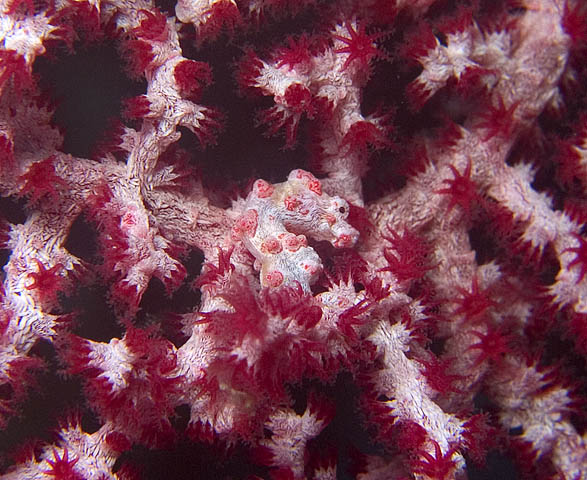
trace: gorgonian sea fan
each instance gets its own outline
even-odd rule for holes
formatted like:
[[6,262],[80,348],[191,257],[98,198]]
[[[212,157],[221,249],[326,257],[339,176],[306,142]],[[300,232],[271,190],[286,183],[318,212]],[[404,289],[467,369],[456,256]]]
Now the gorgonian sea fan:
[[[0,307],[0,478],[77,480],[158,478],[369,479],[446,479],[497,475],[495,463],[508,463],[518,478],[586,479],[585,392],[587,341],[587,241],[585,236],[587,164],[586,98],[587,11],[580,0],[463,1],[417,0],[179,0],[175,5],[145,0],[38,1],[0,0],[0,246],[3,265]],[[99,125],[96,105],[110,108]]]

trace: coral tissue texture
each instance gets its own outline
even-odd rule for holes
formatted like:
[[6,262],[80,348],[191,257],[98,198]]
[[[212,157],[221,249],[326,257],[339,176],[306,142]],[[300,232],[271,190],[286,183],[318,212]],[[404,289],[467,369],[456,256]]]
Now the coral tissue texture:
[[[175,478],[442,480],[468,478],[587,480],[586,396],[587,316],[587,5],[581,0],[160,0],[0,0],[0,417],[0,479],[5,480],[85,480]],[[92,103],[115,105],[108,122],[96,122]]]

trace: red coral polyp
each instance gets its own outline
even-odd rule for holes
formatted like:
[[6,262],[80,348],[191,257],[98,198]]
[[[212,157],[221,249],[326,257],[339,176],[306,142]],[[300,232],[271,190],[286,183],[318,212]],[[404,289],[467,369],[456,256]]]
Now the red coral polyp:
[[583,44],[587,43],[587,8],[583,2],[579,1],[575,1],[573,6],[570,6],[573,4],[572,0],[565,0],[564,11],[562,22],[562,26],[564,30],[569,36],[576,47],[579,47]]
[[504,354],[511,352],[509,345],[510,340],[508,336],[503,334],[501,330],[493,327],[489,327],[486,333],[475,331],[472,333],[479,338],[479,342],[470,346],[467,350],[478,350],[479,354],[475,361],[475,365],[490,360],[495,362],[500,360]]
[[454,178],[442,180],[449,186],[443,189],[438,190],[434,193],[450,196],[448,210],[450,212],[456,205],[460,206],[463,212],[467,215],[471,214],[474,206],[479,202],[480,197],[477,191],[477,186],[471,178],[472,168],[471,162],[469,161],[463,173],[459,172],[453,165],[448,165],[453,174]]
[[141,77],[150,66],[154,58],[154,54],[150,43],[143,40],[130,40],[127,42],[128,60],[128,64],[130,72],[133,77]]
[[428,248],[424,241],[406,229],[400,237],[400,234],[388,227],[389,235],[383,235],[383,238],[389,242],[392,247],[383,249],[384,257],[389,265],[379,270],[381,271],[389,271],[396,277],[399,282],[422,278],[431,267],[427,259]]
[[31,75],[30,70],[27,65],[24,56],[13,50],[2,50],[0,53],[0,64],[2,64],[2,69],[0,72],[0,90],[3,86],[3,85],[11,79],[13,79],[14,83],[18,89],[31,85]]
[[312,103],[312,94],[306,87],[298,83],[296,83],[289,86],[286,90],[284,96],[285,105],[295,113],[300,114],[305,113],[310,119],[314,117],[316,111]]
[[11,167],[13,162],[13,153],[14,147],[12,139],[5,132],[4,134],[0,133],[0,174],[5,169]]
[[575,269],[578,273],[576,283],[582,282],[584,278],[587,273],[587,241],[583,237],[578,234],[574,234],[575,239],[578,241],[578,245],[579,246],[565,249],[563,252],[570,252],[575,254],[575,258],[567,265],[569,270]]
[[79,459],[78,457],[70,459],[68,450],[64,448],[62,455],[54,448],[53,451],[53,460],[45,460],[50,468],[42,472],[57,480],[84,480],[84,477],[73,468],[75,466]]
[[425,475],[431,479],[438,480],[445,480],[452,477],[454,471],[456,466],[455,462],[452,458],[456,451],[455,447],[450,448],[444,455],[439,445],[436,441],[432,441],[435,452],[434,456],[423,450],[418,453],[422,457],[415,465],[414,472]]
[[424,368],[422,372],[426,378],[429,386],[441,394],[446,394],[450,392],[460,393],[459,389],[452,384],[465,378],[463,375],[450,374],[450,365],[453,359],[448,359],[446,358],[440,359],[432,355],[429,359],[422,361]]
[[174,67],[174,79],[179,88],[181,93],[194,101],[198,100],[204,88],[211,85],[213,79],[210,66],[206,63],[193,60],[182,60]]
[[360,24],[357,30],[351,23],[346,23],[345,26],[349,36],[345,37],[338,35],[333,35],[334,38],[347,46],[335,50],[335,53],[348,55],[343,65],[343,69],[347,69],[352,63],[356,62],[357,68],[368,68],[371,61],[375,58],[384,58],[383,53],[379,50],[375,44],[376,40],[382,37],[384,34],[380,32],[372,34],[366,34],[364,25]]
[[304,113],[308,119],[313,119],[318,111],[314,103],[313,97],[308,88],[299,83],[294,83],[288,86],[282,97],[279,97],[279,103],[274,106],[260,112],[257,118],[257,123],[266,127],[266,136],[275,136],[280,130],[284,130],[285,134],[285,149],[290,149],[294,147],[296,142],[298,127]]
[[258,79],[264,67],[263,61],[259,57],[252,49],[246,49],[245,54],[239,64],[236,74],[236,80],[242,93],[246,92],[251,95],[264,95],[260,88],[256,88],[258,85]]
[[67,184],[55,171],[55,158],[51,156],[41,161],[36,162],[32,164],[21,178],[23,185],[20,194],[28,197],[30,202],[34,204],[39,202],[43,197],[48,197],[54,202],[58,201],[60,192],[66,188]]
[[150,112],[150,102],[144,94],[140,96],[127,99],[124,103],[124,114],[126,118],[131,119],[138,119],[146,117]]
[[515,102],[508,106],[505,105],[503,98],[499,96],[495,105],[489,105],[486,112],[482,116],[482,120],[477,126],[487,131],[482,141],[488,141],[494,137],[503,138],[508,138],[511,134],[515,125],[515,113],[519,105],[519,102]]
[[205,11],[203,16],[206,20],[201,24],[199,41],[206,40],[210,40],[216,37],[221,33],[223,29],[233,33],[238,26],[242,25],[243,20],[236,4],[231,0],[218,0],[213,2],[209,9]]
[[28,290],[36,290],[45,301],[52,302],[56,300],[57,292],[62,289],[64,280],[61,274],[65,267],[60,263],[55,265],[48,269],[45,266],[39,259],[33,259],[33,260],[37,266],[37,272],[32,272],[28,274],[28,278],[32,281],[24,287]]
[[165,16],[160,12],[156,10],[152,11],[142,9],[138,12],[144,17],[140,24],[140,26],[134,29],[134,32],[137,37],[149,40],[161,41],[165,40],[167,20]]
[[302,35],[298,38],[288,37],[287,41],[288,45],[279,49],[276,54],[277,64],[276,62],[277,69],[287,65],[289,70],[291,70],[295,67],[301,64],[307,64],[310,60],[311,56],[311,43],[309,37],[305,35]]
[[479,286],[478,276],[474,276],[472,282],[471,288],[470,292],[459,287],[458,290],[462,297],[456,301],[459,305],[454,312],[455,315],[461,315],[469,321],[475,322],[482,318],[487,311],[492,307],[497,306],[490,296],[488,290],[482,290]]
[[392,144],[387,137],[388,133],[385,129],[380,128],[371,122],[365,121],[358,121],[351,125],[351,126],[343,138],[342,145],[347,147],[351,150],[363,152],[370,146],[375,149],[380,149],[388,147]]
[[234,247],[226,251],[218,247],[218,266],[209,262],[204,265],[202,273],[194,282],[194,288],[201,288],[206,287],[221,286],[222,284],[235,269],[234,264],[230,260]]

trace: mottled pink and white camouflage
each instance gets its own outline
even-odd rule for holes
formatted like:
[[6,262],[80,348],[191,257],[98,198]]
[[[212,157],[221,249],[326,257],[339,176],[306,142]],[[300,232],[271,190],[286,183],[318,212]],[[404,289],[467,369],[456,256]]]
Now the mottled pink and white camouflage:
[[342,198],[329,195],[322,191],[321,182],[309,172],[299,169],[291,172],[286,182],[274,185],[262,180],[257,180],[246,200],[244,213],[237,219],[232,229],[232,238],[236,241],[241,241],[255,258],[255,269],[259,270],[261,286],[275,288],[282,285],[293,287],[298,283],[305,292],[310,292],[310,287],[317,279],[322,270],[321,260],[317,253],[308,245],[307,236],[317,241],[327,241],[337,248],[350,248],[355,245],[359,235],[358,231],[346,222],[349,211],[348,203]]

